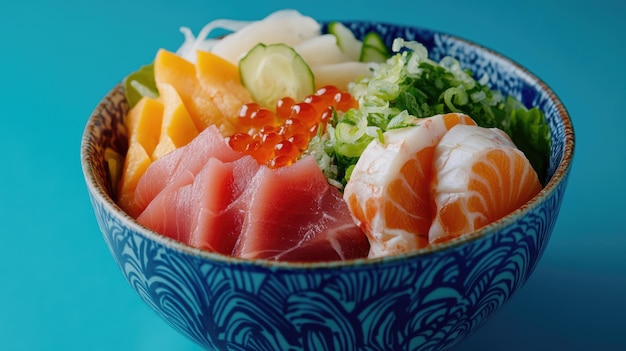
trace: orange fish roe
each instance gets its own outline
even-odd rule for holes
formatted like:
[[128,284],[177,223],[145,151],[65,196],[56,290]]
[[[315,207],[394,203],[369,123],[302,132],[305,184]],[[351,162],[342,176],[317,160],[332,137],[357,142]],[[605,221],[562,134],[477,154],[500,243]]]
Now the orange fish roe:
[[239,124],[248,132],[236,132],[228,138],[229,145],[235,150],[252,156],[261,164],[265,164],[272,168],[277,168],[290,165],[296,161],[307,147],[312,137],[316,135],[320,128],[324,128],[331,118],[334,111],[345,112],[352,108],[358,107],[358,103],[350,93],[344,92],[333,86],[327,86],[320,89],[300,102],[295,101],[289,97],[285,97],[279,100],[274,111],[262,108],[257,103],[250,103],[243,105],[239,111],[238,118]]

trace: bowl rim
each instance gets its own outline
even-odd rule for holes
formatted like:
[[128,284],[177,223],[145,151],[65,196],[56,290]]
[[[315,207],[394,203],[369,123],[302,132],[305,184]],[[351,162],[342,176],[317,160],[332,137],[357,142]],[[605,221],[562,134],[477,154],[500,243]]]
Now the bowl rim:
[[[406,253],[374,258],[361,258],[342,261],[298,262],[273,261],[261,259],[244,259],[211,252],[192,247],[154,231],[140,224],[117,205],[102,185],[96,182],[93,166],[89,161],[86,147],[91,141],[90,134],[97,126],[98,111],[102,109],[107,98],[124,92],[123,81],[107,92],[92,112],[84,129],[81,142],[81,166],[89,194],[116,218],[135,233],[160,244],[168,249],[215,263],[230,265],[245,266],[253,269],[288,270],[304,270],[347,269],[366,266],[374,266],[399,264],[409,261],[425,259],[434,255],[442,255],[470,242],[495,236],[499,229],[512,225],[517,219],[540,205],[542,201],[556,191],[561,184],[566,181],[573,162],[575,139],[573,124],[566,108],[555,92],[539,77],[509,57],[478,43],[459,36],[440,31],[419,26],[367,20],[340,20],[341,22],[362,25],[377,25],[385,27],[408,28],[419,31],[444,36],[485,53],[498,62],[512,67],[523,80],[545,92],[557,111],[563,126],[563,155],[553,174],[538,194],[519,208],[500,219],[478,230],[443,243]],[[332,21],[319,21],[324,26]]]

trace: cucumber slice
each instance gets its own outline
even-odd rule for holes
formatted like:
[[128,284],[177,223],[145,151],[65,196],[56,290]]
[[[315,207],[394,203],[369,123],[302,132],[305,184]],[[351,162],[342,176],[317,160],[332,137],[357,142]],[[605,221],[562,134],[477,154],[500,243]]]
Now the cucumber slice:
[[379,63],[384,62],[391,56],[391,54],[379,34],[375,32],[369,32],[364,36],[362,48],[360,54],[359,61],[364,62],[375,62]]
[[343,24],[339,22],[331,22],[328,26],[328,33],[333,34],[336,38],[337,44],[341,50],[350,60],[354,61],[358,61],[362,48],[362,42],[355,37],[352,31]]
[[306,62],[292,47],[282,43],[267,45],[260,43],[252,48],[239,62],[239,70],[242,83],[248,90],[253,98],[260,106],[274,110],[278,100],[284,97],[290,97],[297,101],[301,101],[307,96],[314,93],[315,89],[314,75]]
[[369,45],[364,45],[362,49],[361,54],[359,60],[361,62],[368,62],[381,63],[386,61],[389,57],[388,53],[382,52],[377,48]]

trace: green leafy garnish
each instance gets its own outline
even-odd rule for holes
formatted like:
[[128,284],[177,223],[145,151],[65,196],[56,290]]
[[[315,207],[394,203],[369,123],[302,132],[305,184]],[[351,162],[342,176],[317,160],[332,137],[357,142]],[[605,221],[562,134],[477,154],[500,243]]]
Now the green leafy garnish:
[[516,100],[509,97],[506,104],[509,107],[504,110],[509,111],[507,115],[510,117],[510,130],[508,133],[518,148],[523,151],[538,174],[540,180],[544,179],[547,171],[548,163],[548,157],[551,146],[550,129],[548,124],[542,111],[535,107],[527,109]]
[[154,74],[154,66],[152,62],[151,64],[145,65],[136,71],[127,76],[124,82],[126,99],[131,109],[144,96],[154,98],[159,96],[158,89],[157,90]]
[[[439,63],[429,59],[427,49],[420,43],[396,39],[392,48],[395,54],[385,62],[376,66],[371,77],[363,78],[350,87],[350,92],[359,100],[359,109],[349,111],[336,119],[335,123],[327,128],[327,135],[313,140],[311,149],[318,150],[316,157],[325,160],[324,165],[320,164],[327,177],[334,177],[334,181],[344,185],[349,180],[350,170],[355,164],[368,143],[389,129],[405,127],[414,124],[416,119],[445,113],[456,112],[469,115],[482,127],[499,128],[508,134],[519,149],[524,152],[541,179],[545,178],[547,162],[551,140],[549,127],[543,113],[537,108],[528,109],[512,96],[503,97],[499,92],[488,87],[488,77],[474,78],[471,71],[462,69],[459,62],[451,57],[445,57]],[[322,149],[326,152],[323,158],[318,151]]]

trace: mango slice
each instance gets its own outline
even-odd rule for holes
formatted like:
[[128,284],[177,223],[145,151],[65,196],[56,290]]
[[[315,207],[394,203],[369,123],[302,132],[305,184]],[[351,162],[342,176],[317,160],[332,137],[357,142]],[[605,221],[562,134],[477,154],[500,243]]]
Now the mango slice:
[[224,136],[232,134],[236,131],[237,113],[243,104],[252,101],[247,89],[241,85],[237,66],[208,52],[198,51],[198,61],[195,65],[172,52],[162,49],[157,52],[154,64],[155,80],[157,84],[169,84],[174,87],[179,94],[198,131],[202,130],[210,125],[215,124]]
[[159,95],[156,99],[144,97],[129,111],[125,122],[129,131],[129,148],[125,157],[122,175],[117,187],[118,204],[129,214],[135,217],[139,214],[133,198],[138,181],[152,162],[177,148],[187,144],[209,125],[216,125],[222,135],[231,135],[241,129],[238,123],[238,112],[242,105],[253,100],[245,87],[241,84],[238,67],[234,64],[208,52],[198,51],[196,65],[170,51],[162,49],[157,52],[154,62],[154,76]]
[[177,91],[172,85],[163,83],[156,83],[160,94],[159,98],[164,107],[162,122],[160,130],[161,130],[159,141],[151,156],[153,161],[172,151],[177,148],[187,144],[198,135],[198,131],[182,100]]
[[152,162],[150,155],[155,148],[160,137],[161,123],[164,110],[163,104],[155,99],[144,97],[128,112],[126,123],[129,133],[129,148],[125,157],[122,175],[118,185],[117,198],[118,196],[118,204],[128,213],[132,216],[138,215],[138,210],[134,205],[134,194],[137,183],[148,167]]

